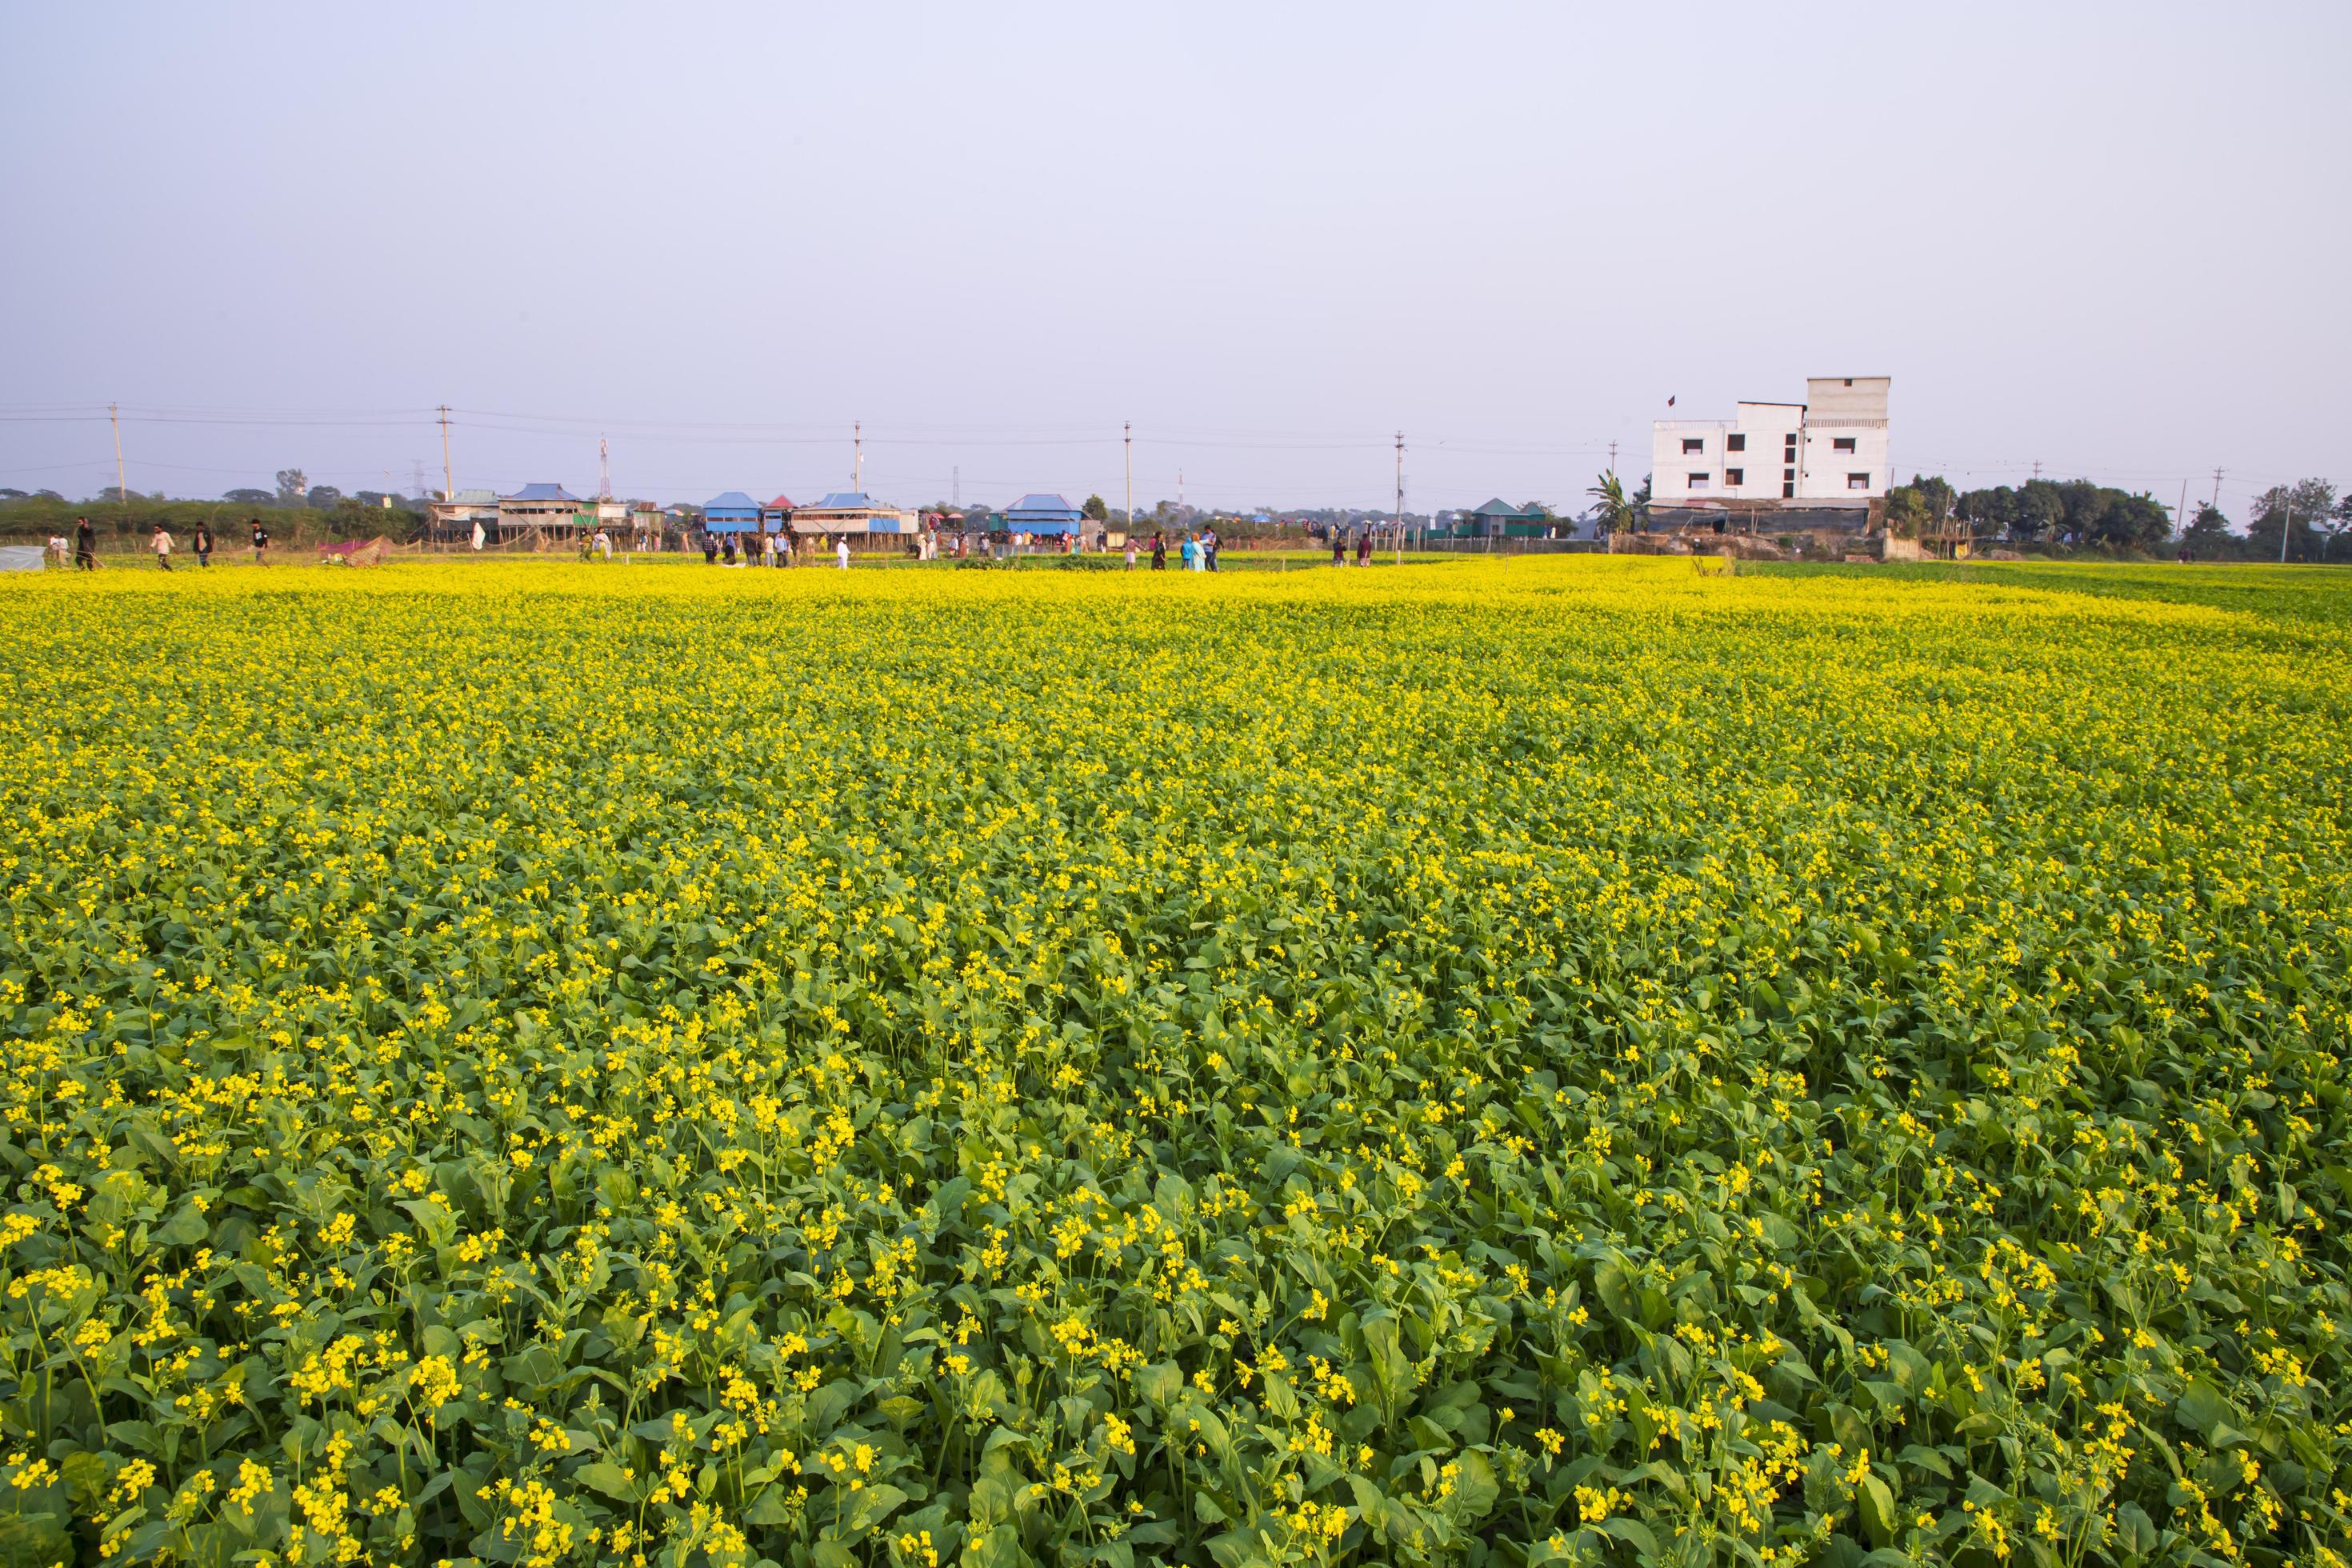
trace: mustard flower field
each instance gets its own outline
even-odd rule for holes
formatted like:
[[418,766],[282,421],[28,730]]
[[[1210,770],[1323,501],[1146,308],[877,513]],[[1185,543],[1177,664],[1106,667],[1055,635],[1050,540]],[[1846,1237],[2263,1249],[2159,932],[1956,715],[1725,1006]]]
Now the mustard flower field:
[[2346,1044],[2352,998],[2352,579],[2308,570],[2049,567],[1714,577],[1675,560],[1572,558],[1278,573],[746,572],[540,562],[49,575],[0,583],[0,1563],[1030,1564],[2344,1563],[2352,1487]]

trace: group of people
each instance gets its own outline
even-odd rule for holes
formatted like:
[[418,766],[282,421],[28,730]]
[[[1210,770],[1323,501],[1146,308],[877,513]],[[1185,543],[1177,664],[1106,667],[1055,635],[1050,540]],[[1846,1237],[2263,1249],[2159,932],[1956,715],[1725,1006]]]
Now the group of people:
[[[1347,564],[1348,540],[1346,532],[1335,527],[1331,531],[1331,564],[1336,567]],[[1361,567],[1369,565],[1371,547],[1371,531],[1368,528],[1358,531],[1355,542],[1355,565]]]
[[[755,553],[759,558],[757,563],[766,567],[788,567],[793,564],[794,545],[792,537],[773,532],[760,532],[756,548],[748,542],[739,551],[736,533],[704,532],[702,545],[706,564],[722,563],[730,567],[752,564]],[[846,537],[835,537],[834,551],[837,568],[849,570],[852,553]],[[935,559],[936,542],[929,543],[928,554],[919,541],[918,551],[920,559]],[[809,536],[812,553],[817,549],[814,536]]]
[[[1183,570],[1196,572],[1214,572],[1218,570],[1218,556],[1222,542],[1213,527],[1196,534],[1189,531],[1184,535],[1178,551]],[[1167,568],[1169,547],[1165,533],[1155,531],[1149,546],[1150,570],[1160,571]],[[1139,547],[1131,538],[1126,548],[1125,563],[1131,571],[1138,563]]]
[[[86,515],[77,518],[71,545],[74,566],[79,570],[97,570],[97,531]],[[149,543],[159,570],[172,571],[172,556],[177,545],[175,538],[160,520],[153,525]],[[201,567],[208,567],[215,547],[215,536],[208,521],[198,521],[190,540]],[[259,518],[249,519],[250,536],[256,565],[266,565],[269,536]],[[51,552],[62,554],[65,540],[51,539]]]

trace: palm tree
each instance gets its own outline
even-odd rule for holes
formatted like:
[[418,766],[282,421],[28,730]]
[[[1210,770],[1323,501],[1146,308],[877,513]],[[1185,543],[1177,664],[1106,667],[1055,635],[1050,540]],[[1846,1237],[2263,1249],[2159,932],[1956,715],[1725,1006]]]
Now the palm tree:
[[1598,476],[1599,482],[1586,492],[1598,501],[1598,527],[1603,535],[1634,531],[1640,528],[1642,518],[1639,505],[1626,497],[1622,480],[1612,470]]

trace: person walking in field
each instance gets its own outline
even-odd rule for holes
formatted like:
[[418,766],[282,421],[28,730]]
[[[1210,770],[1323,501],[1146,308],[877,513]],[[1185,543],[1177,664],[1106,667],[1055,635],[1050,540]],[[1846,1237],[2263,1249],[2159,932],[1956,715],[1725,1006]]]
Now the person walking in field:
[[78,517],[74,535],[74,560],[78,570],[96,570],[95,530],[86,517]]
[[486,530],[482,521],[477,518],[473,525],[471,532],[471,548],[476,553],[484,551],[487,539]]
[[1180,555],[1183,570],[1190,572],[1199,570],[1198,558],[1199,545],[1195,536],[1188,531],[1180,547]]
[[173,538],[163,523],[159,521],[154,526],[151,538],[151,547],[154,552],[159,570],[167,572],[172,569],[170,558],[173,545]]
[[1126,544],[1124,558],[1126,570],[1130,571],[1135,569],[1138,560],[1138,547],[1131,538]]
[[1330,532],[1331,545],[1331,565],[1337,568],[1345,564],[1345,533],[1335,526]]
[[1156,531],[1151,542],[1150,562],[1151,569],[1155,571],[1166,570],[1167,550],[1164,535]]
[[1356,565],[1360,567],[1369,566],[1370,549],[1370,531],[1368,526],[1359,533],[1356,545]]
[[836,540],[835,552],[838,569],[845,571],[850,568],[851,553],[846,537]]
[[208,569],[210,556],[214,547],[214,536],[208,522],[200,521],[193,531],[192,542],[198,557],[200,569]]
[[255,563],[258,566],[266,565],[266,552],[270,538],[258,517],[249,519],[250,540],[255,558]]
[[1202,569],[1209,572],[1218,571],[1217,559],[1222,542],[1213,527],[1204,531],[1202,542]]

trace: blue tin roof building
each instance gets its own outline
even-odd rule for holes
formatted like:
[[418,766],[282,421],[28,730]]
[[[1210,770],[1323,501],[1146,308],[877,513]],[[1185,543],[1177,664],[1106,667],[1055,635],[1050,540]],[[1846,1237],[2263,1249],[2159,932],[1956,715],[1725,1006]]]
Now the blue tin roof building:
[[1008,532],[1055,535],[1075,534],[1082,531],[1085,522],[1084,514],[1058,494],[1034,493],[1023,496],[1002,512],[1003,525]]
[[832,534],[840,533],[914,533],[921,527],[919,515],[877,500],[862,491],[828,492],[814,505],[794,508],[792,516],[792,527],[795,533]]
[[719,534],[757,532],[761,531],[761,505],[742,490],[730,490],[714,498],[703,506],[705,531]]

